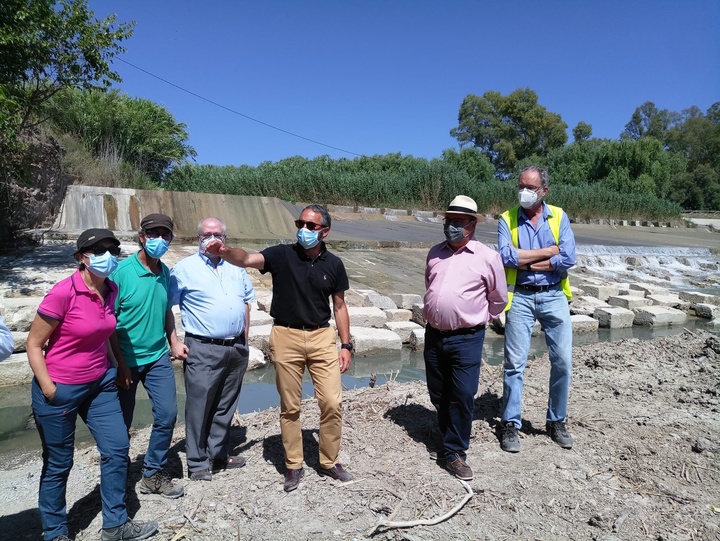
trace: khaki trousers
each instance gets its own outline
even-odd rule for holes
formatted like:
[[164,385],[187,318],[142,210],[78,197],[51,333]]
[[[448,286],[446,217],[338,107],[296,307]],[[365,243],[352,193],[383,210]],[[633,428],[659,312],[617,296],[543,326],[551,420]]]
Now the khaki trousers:
[[306,331],[273,325],[269,342],[276,373],[276,383],[281,402],[280,425],[287,469],[297,469],[303,467],[303,452],[300,416],[302,393],[302,379],[306,366],[312,380],[315,394],[320,411],[319,440],[319,457],[320,467],[326,469],[332,468],[338,461],[342,427],[341,403],[342,399],[341,380],[336,342],[336,332],[331,326],[313,331]]

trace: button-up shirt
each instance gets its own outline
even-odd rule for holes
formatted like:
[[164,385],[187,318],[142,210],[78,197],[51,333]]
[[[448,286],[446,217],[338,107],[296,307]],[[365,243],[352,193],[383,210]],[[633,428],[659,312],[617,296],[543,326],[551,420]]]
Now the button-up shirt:
[[215,267],[209,258],[199,252],[178,262],[171,270],[169,298],[172,305],[180,305],[182,321],[185,332],[205,337],[223,339],[236,337],[244,332],[246,324],[245,317],[247,304],[255,300],[254,288],[245,269],[227,263],[221,259]]
[[[563,212],[560,225],[559,246],[559,253],[549,259],[555,271],[529,271],[518,268],[517,284],[542,286],[556,284],[567,275],[567,271],[575,264],[575,240],[567,214]],[[521,208],[518,214],[518,238],[519,248],[528,250],[545,248],[555,245],[556,243],[548,222],[548,218],[551,214],[547,204],[543,202],[543,213],[535,228],[527,217]],[[511,233],[506,221],[501,218],[498,222],[498,247],[504,266],[517,269],[519,260],[518,251],[513,245]]]
[[498,253],[476,240],[471,239],[465,246],[454,252],[446,241],[433,247],[428,252],[425,277],[426,289],[423,314],[429,324],[439,330],[455,330],[484,324],[501,314],[507,303],[507,288],[503,265]]

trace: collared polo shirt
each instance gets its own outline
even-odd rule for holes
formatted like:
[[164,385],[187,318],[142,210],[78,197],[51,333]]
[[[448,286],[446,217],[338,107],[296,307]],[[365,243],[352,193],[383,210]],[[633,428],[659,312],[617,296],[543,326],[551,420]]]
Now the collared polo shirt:
[[44,359],[52,382],[64,384],[82,384],[94,381],[103,376],[111,366],[108,356],[107,341],[115,330],[116,324],[114,309],[118,289],[113,282],[106,280],[109,290],[105,300],[89,290],[79,270],[69,277],[57,283],[47,294],[39,305],[38,314],[60,321],[50,336]]
[[426,290],[424,301],[423,315],[429,324],[436,329],[446,331],[472,327],[484,324],[501,313],[507,303],[507,289],[504,268],[499,254],[473,238],[463,247],[454,252],[447,242],[433,246],[428,253],[425,276]]
[[116,304],[117,334],[121,350],[128,366],[135,367],[155,362],[169,351],[165,330],[165,315],[168,308],[169,268],[160,261],[161,272],[157,275],[146,268],[140,261],[137,251],[134,255],[121,261],[110,277],[118,286],[118,294]]
[[330,319],[332,314],[329,302],[330,295],[349,289],[349,282],[345,268],[341,259],[328,251],[323,242],[321,254],[314,261],[308,257],[305,251],[298,243],[272,246],[260,252],[264,256],[265,264],[260,273],[270,272],[273,279],[273,297],[270,314],[276,320],[292,326],[324,326]]
[[170,305],[179,304],[181,312],[183,326],[186,332],[204,337],[225,339],[237,337],[243,333],[246,325],[245,316],[247,304],[255,300],[254,288],[245,269],[228,263],[221,259],[216,268],[210,259],[203,254],[197,253],[178,262],[170,271]]

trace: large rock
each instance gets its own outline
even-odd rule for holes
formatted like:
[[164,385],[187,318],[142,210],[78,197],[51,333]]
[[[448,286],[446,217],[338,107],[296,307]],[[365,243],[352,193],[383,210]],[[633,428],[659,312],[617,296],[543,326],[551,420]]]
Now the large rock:
[[381,295],[375,292],[370,292],[366,297],[363,306],[368,307],[374,307],[385,310],[388,309],[396,309],[397,305],[387,296]]
[[411,333],[414,331],[420,331],[424,328],[417,324],[410,321],[406,321],[402,322],[387,322],[384,327],[394,332],[399,335],[403,343],[410,343]]
[[346,306],[351,307],[360,307],[364,306],[366,295],[357,291],[353,289],[350,289],[345,292],[344,298]]
[[668,288],[649,283],[630,283],[630,289],[640,291],[644,293],[646,297],[652,295],[669,295],[669,292]]
[[412,321],[420,326],[424,327],[427,323],[423,315],[424,303],[417,303],[412,306]]
[[686,311],[690,309],[691,304],[690,302],[681,300],[679,296],[675,294],[661,295],[656,295],[652,294],[645,297],[652,301],[652,305],[664,306]]
[[386,316],[387,322],[392,322],[411,321],[412,317],[412,311],[408,309],[403,309],[399,308],[397,309],[389,309],[384,311]]
[[422,303],[423,299],[420,295],[412,294],[391,294],[387,296],[396,304],[398,308],[405,309],[412,309],[413,304]]
[[376,307],[348,307],[348,312],[351,326],[360,327],[370,327],[383,328],[387,320],[385,313],[380,309]]
[[265,367],[268,363],[265,355],[262,350],[252,346],[249,346],[249,357],[248,370],[253,370]]
[[573,333],[577,333],[596,332],[598,329],[598,321],[590,316],[584,315],[571,315],[571,320]]
[[14,352],[17,353],[26,352],[26,343],[29,332],[21,332],[13,331],[12,334],[14,342]]
[[19,353],[11,355],[8,359],[0,363],[0,387],[13,386],[27,384],[31,383],[33,376],[27,357],[27,353]]
[[570,305],[570,313],[573,315],[585,315],[592,316],[598,307],[607,307],[609,304],[595,297],[589,296],[581,296],[577,297],[574,297]]
[[365,354],[386,351],[393,351],[402,349],[402,343],[400,338],[397,334],[390,330],[364,327],[357,327],[351,326],[350,330],[351,334],[351,341],[353,342],[356,354]]
[[650,299],[629,295],[620,295],[616,296],[611,296],[607,299],[607,303],[612,306],[618,306],[630,310],[644,306],[649,306],[653,303]]
[[421,351],[424,349],[424,345],[425,329],[418,326],[418,329],[412,330],[410,334],[409,344],[412,349],[416,351]]
[[720,307],[715,305],[702,303],[694,304],[694,309],[696,316],[708,319],[716,319],[720,314]]
[[272,325],[265,325],[253,326],[251,325],[248,336],[248,345],[262,351],[265,356],[269,359],[271,359],[269,344],[269,338],[272,327]]
[[250,310],[250,324],[251,328],[254,326],[272,325],[273,319],[268,313],[262,310]]
[[269,313],[271,306],[273,296],[271,291],[267,290],[261,290],[255,289],[256,300],[256,304],[258,309]]
[[609,306],[605,307],[597,307],[592,317],[597,320],[600,327],[607,328],[627,328],[632,327],[635,315],[631,310],[615,306]]
[[620,288],[614,285],[613,286],[607,285],[599,285],[587,284],[582,287],[588,296],[594,297],[602,301],[606,301],[611,296],[615,296],[619,295]]
[[680,291],[678,294],[681,300],[690,302],[694,304],[699,303],[710,304],[720,306],[720,297],[713,295],[703,293],[699,292],[685,291]]
[[35,317],[39,305],[44,297],[16,297],[14,298],[4,298],[0,299],[0,314],[2,315],[9,330],[20,332],[28,332]]
[[653,326],[683,325],[687,318],[687,314],[679,310],[658,306],[649,306],[634,310],[635,314],[634,325]]

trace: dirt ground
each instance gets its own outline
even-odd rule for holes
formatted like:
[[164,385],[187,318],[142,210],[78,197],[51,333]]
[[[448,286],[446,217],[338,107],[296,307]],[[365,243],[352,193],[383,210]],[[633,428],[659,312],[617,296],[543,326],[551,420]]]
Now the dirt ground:
[[[313,398],[303,403],[306,474],[298,490],[287,494],[282,491],[283,458],[277,409],[240,416],[232,434],[234,449],[249,459],[245,468],[216,474],[212,482],[191,482],[186,478],[182,426],[176,428],[169,469],[185,486],[186,496],[176,500],[139,494],[135,488],[150,429],[133,433],[128,501],[131,517],[159,520],[158,540],[430,540],[468,539],[577,540],[720,540],[720,339],[702,330],[645,342],[634,339],[575,348],[569,427],[575,438],[573,450],[561,450],[544,432],[548,371],[547,355],[531,361],[527,369],[521,454],[510,454],[500,451],[497,430],[502,383],[500,367],[483,367],[468,458],[476,478],[465,486],[430,458],[435,420],[424,383],[390,383],[345,393],[341,460],[357,478],[344,486],[316,474],[318,411]],[[0,459],[0,538],[10,540],[41,539],[36,495],[42,462],[39,452]],[[80,541],[100,538],[99,453],[92,447],[76,451],[67,496],[71,534]],[[386,522],[432,521],[444,515],[448,518],[434,525],[392,526]]]

